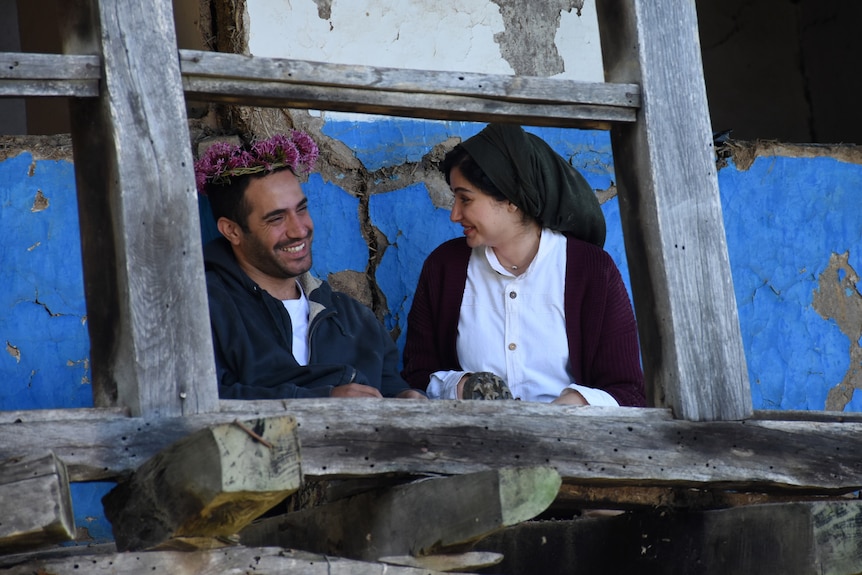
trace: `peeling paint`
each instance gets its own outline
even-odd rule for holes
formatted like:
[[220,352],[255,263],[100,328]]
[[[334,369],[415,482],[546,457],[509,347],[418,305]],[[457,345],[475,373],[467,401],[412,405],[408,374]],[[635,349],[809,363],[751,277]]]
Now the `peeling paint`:
[[499,7],[504,23],[505,31],[494,34],[494,39],[500,47],[502,57],[510,64],[516,75],[535,76],[553,76],[565,72],[565,65],[555,43],[556,34],[560,24],[562,11],[577,10],[579,15],[583,5],[583,0],[561,0],[538,2],[534,0],[493,0]]
[[728,140],[716,147],[719,168],[726,167],[728,158],[732,159],[736,168],[742,171],[748,171],[757,158],[777,156],[792,158],[814,158],[827,157],[843,162],[862,165],[862,146],[850,144],[822,145],[807,144],[809,145],[790,144],[773,141],[756,140],[751,142],[747,141]]
[[849,352],[849,367],[841,382],[828,391],[825,410],[843,411],[852,398],[855,389],[862,389],[862,347],[859,342],[862,335],[862,295],[858,292],[859,275],[849,263],[849,251],[842,254],[832,254],[828,266],[818,277],[818,289],[813,292],[812,306],[825,319],[834,321],[850,341]]
[[21,359],[21,353],[19,349],[7,341],[6,344],[6,350],[9,355],[16,359],[16,363],[20,363]]
[[49,203],[48,199],[41,190],[37,190],[37,193],[32,207],[30,212],[41,212],[49,207]]
[[323,20],[328,20],[331,18],[332,6],[332,0],[313,0],[317,6],[318,10],[318,17]]
[[0,294],[0,329],[3,333],[8,356],[16,360],[0,362],[0,409],[49,409],[69,407],[89,407],[93,405],[92,389],[81,385],[82,380],[89,381],[89,360],[68,366],[67,358],[89,358],[89,340],[87,332],[74,168],[71,159],[71,142],[69,137],[5,137],[0,137],[0,181],[7,185],[0,186],[0,224],[5,232],[3,248],[0,252],[0,269],[4,269],[4,288]]

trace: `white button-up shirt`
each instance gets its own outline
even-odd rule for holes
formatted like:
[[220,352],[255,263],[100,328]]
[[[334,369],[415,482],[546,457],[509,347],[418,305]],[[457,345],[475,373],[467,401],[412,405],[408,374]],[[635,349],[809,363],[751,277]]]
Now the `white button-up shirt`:
[[543,229],[536,257],[520,276],[515,276],[499,262],[492,248],[488,247],[474,249],[469,260],[465,290],[460,310],[457,341],[457,352],[463,371],[439,371],[432,374],[427,391],[429,398],[457,399],[457,384],[465,373],[485,371],[494,373],[506,381],[514,397],[528,401],[551,402],[567,387],[578,390],[591,405],[617,406],[618,402],[608,392],[573,383],[568,364],[569,355],[564,310],[566,255],[566,238],[562,234]]

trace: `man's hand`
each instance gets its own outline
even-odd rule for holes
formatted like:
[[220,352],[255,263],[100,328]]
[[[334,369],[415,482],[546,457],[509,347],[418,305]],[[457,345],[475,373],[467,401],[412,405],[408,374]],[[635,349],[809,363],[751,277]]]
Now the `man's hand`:
[[580,405],[589,405],[589,404],[581,393],[571,388],[564,388],[561,393],[560,396],[552,401],[553,404]]
[[414,389],[408,389],[399,393],[394,397],[404,399],[421,399],[425,400],[429,399],[425,395],[418,391]]
[[356,383],[351,383],[334,387],[329,397],[347,398],[345,397],[368,398],[382,398],[382,395],[379,390],[373,387]]

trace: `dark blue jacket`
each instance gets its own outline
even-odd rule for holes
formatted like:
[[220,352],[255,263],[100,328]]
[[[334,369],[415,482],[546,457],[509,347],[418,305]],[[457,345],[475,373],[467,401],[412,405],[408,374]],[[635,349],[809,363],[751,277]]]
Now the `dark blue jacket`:
[[309,300],[309,364],[301,367],[292,355],[292,329],[290,317],[282,302],[265,292],[241,270],[226,239],[219,238],[205,245],[204,254],[210,314],[220,397],[224,399],[260,399],[328,397],[334,387],[354,382],[375,387],[386,397],[392,397],[410,387],[398,374],[398,351],[391,337],[369,308],[344,293],[334,292],[328,284],[306,273],[298,279]]

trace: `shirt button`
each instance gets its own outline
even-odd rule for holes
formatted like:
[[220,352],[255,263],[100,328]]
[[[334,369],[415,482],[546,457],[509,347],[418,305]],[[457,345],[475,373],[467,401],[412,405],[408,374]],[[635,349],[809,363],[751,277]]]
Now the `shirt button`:
[[514,343],[510,343],[508,346],[508,349],[511,350],[515,350],[517,347],[518,346]]
[[509,296],[511,299],[515,299],[517,297],[517,293],[515,291],[511,291],[509,294]]

